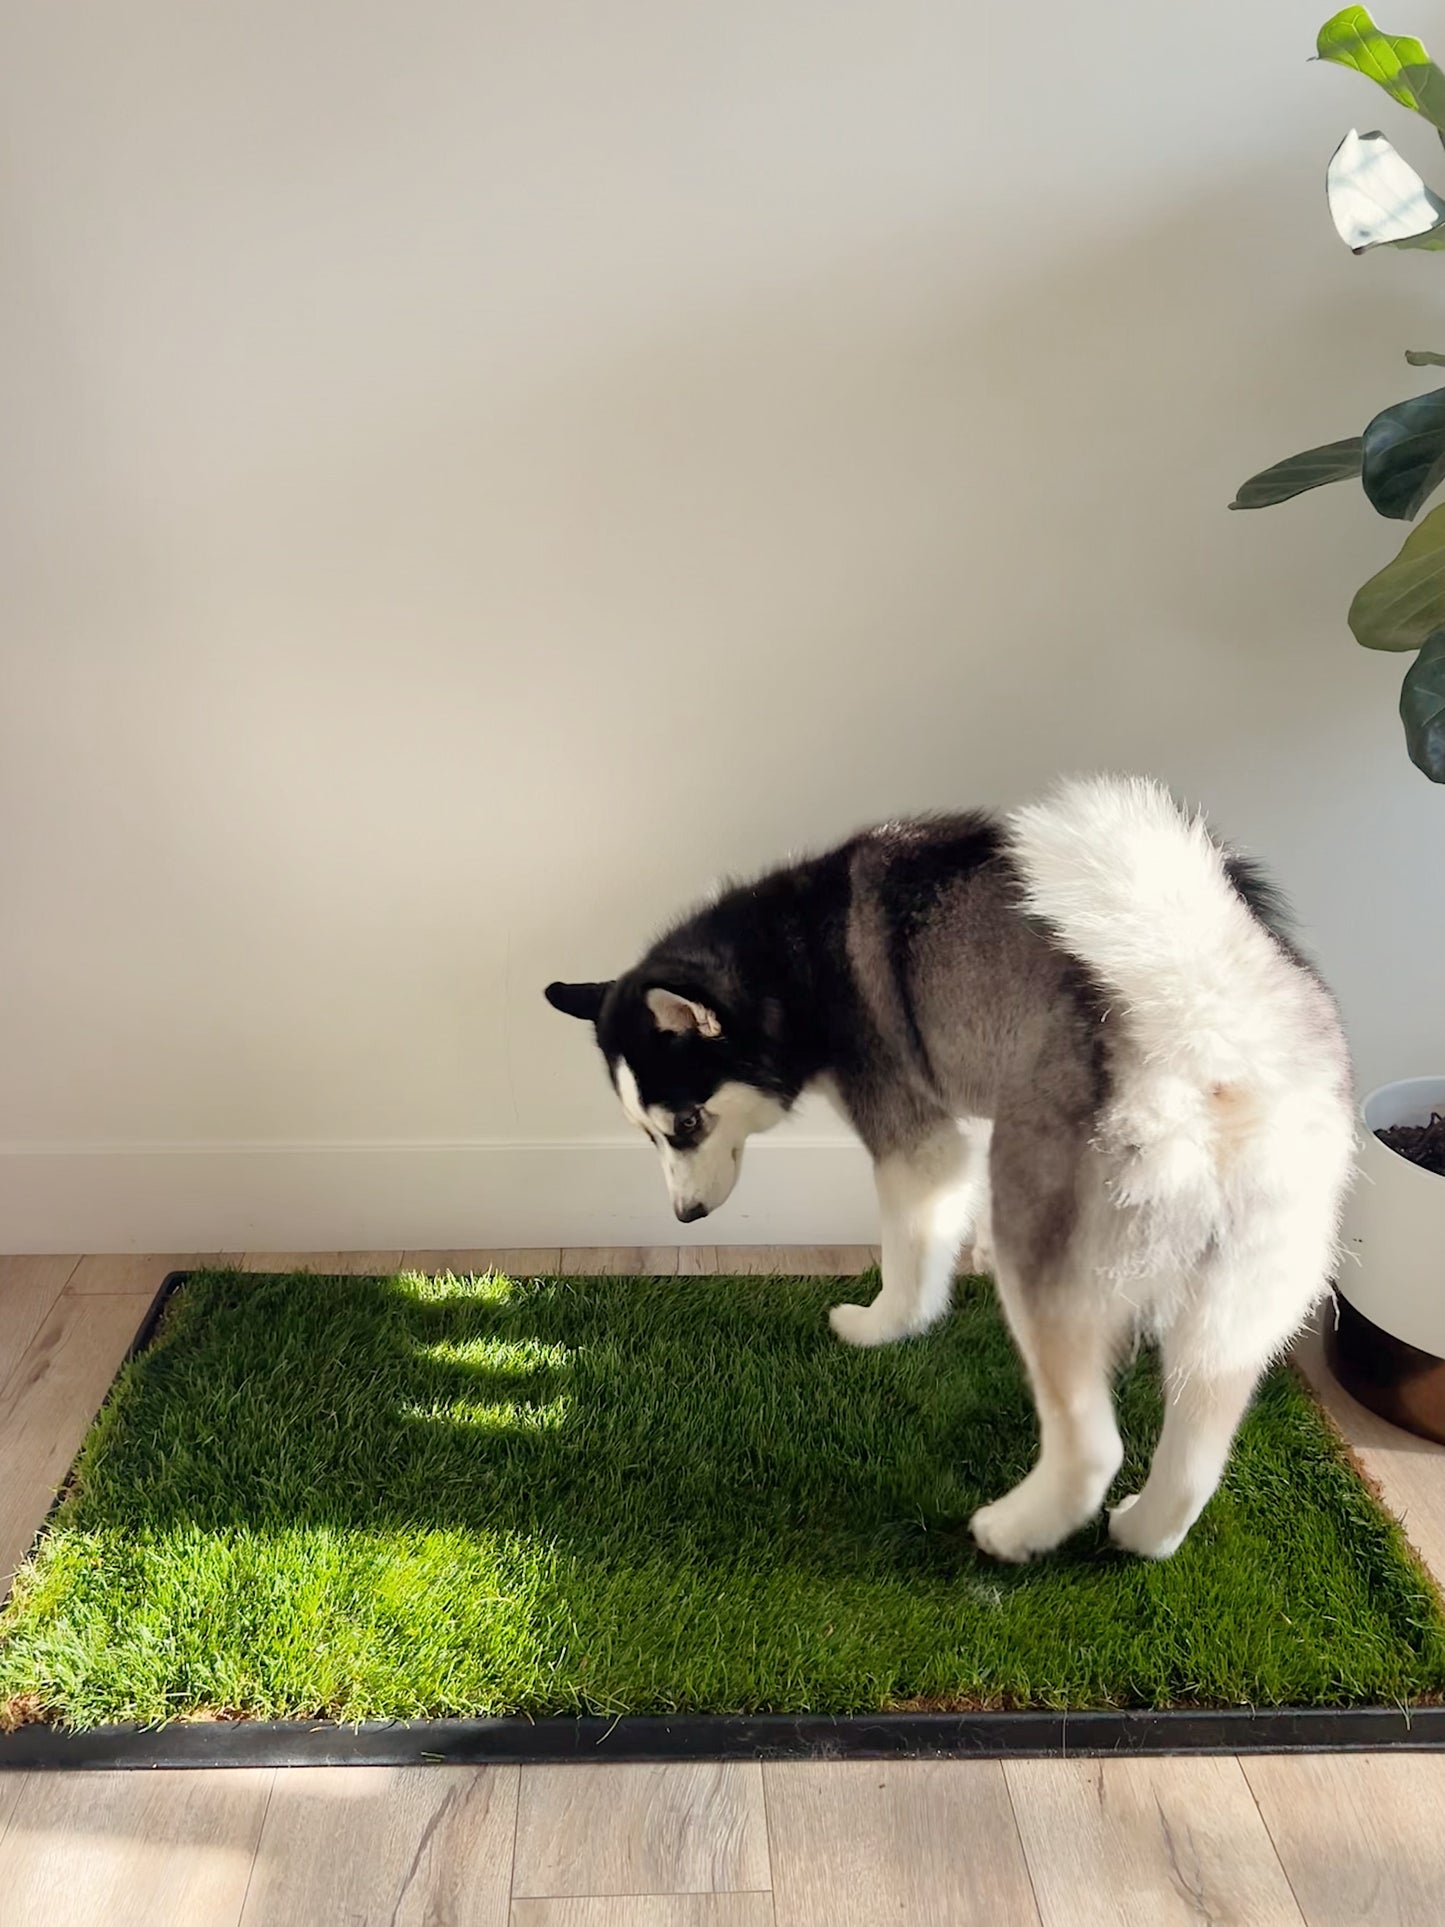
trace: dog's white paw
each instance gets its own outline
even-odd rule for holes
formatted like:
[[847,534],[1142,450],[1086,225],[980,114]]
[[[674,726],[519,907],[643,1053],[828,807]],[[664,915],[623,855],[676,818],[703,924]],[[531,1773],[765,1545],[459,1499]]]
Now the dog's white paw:
[[1139,1494],[1131,1494],[1110,1510],[1109,1533],[1111,1541],[1121,1549],[1149,1559],[1165,1559],[1175,1551],[1184,1537],[1183,1533],[1161,1533],[1151,1526],[1148,1512],[1138,1507]]
[[1068,1533],[1067,1523],[1059,1521],[1055,1507],[1040,1505],[1035,1494],[1021,1485],[1000,1499],[977,1510],[970,1519],[970,1532],[979,1548],[993,1558],[1010,1563],[1023,1563],[1036,1554],[1050,1550]]
[[981,1550],[1000,1560],[1018,1562],[1054,1549],[1094,1517],[1117,1467],[1117,1458],[1112,1465],[1102,1461],[1094,1470],[1061,1477],[1038,1466],[1002,1498],[976,1511],[970,1521],[970,1531]]
[[1019,1517],[1017,1508],[1011,1509],[1008,1498],[977,1509],[970,1519],[969,1528],[974,1541],[983,1552],[998,1560],[1011,1563],[1022,1563],[1030,1558],[1035,1548],[1031,1543],[1026,1521]]
[[879,1315],[877,1306],[842,1303],[834,1306],[829,1313],[829,1323],[836,1336],[845,1343],[861,1347],[872,1347],[892,1342],[906,1335],[906,1330],[899,1327],[888,1314]]

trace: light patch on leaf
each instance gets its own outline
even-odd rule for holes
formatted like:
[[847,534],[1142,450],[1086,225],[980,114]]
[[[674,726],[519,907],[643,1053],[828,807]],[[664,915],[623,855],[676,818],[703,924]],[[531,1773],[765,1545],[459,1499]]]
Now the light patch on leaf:
[[1343,139],[1329,162],[1326,180],[1328,205],[1336,230],[1352,251],[1359,254],[1382,245],[1445,248],[1445,201],[1434,194],[1380,132],[1362,135],[1352,129]]
[[1350,68],[1382,87],[1396,102],[1430,120],[1436,127],[1445,131],[1445,74],[1431,59],[1420,40],[1411,36],[1394,36],[1377,27],[1366,7],[1355,5],[1338,12],[1320,30],[1316,41],[1319,58]]

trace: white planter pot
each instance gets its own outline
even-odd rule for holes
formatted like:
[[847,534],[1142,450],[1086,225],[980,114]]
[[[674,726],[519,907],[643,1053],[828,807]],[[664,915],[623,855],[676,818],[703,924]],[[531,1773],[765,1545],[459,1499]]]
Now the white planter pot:
[[1337,1284],[1342,1303],[1338,1326],[1327,1323],[1327,1350],[1336,1375],[1360,1401],[1394,1422],[1431,1438],[1445,1437],[1445,1179],[1388,1149],[1373,1133],[1397,1124],[1425,1124],[1433,1111],[1445,1111],[1445,1075],[1397,1081],[1371,1092],[1360,1109],[1364,1130],[1359,1175],[1347,1206],[1344,1231],[1346,1257]]

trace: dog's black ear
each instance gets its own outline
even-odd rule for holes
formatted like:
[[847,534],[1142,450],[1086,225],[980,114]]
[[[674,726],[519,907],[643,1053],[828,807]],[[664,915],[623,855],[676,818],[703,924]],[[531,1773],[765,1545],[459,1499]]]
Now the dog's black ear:
[[569,983],[555,982],[547,986],[545,993],[546,999],[553,1007],[567,1015],[595,1023],[606,993],[611,987],[610,982],[598,983]]

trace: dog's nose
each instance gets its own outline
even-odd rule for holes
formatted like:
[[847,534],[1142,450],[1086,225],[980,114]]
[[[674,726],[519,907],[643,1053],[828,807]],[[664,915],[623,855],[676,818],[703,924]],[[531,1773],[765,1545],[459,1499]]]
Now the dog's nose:
[[707,1216],[709,1207],[701,1203],[694,1203],[687,1206],[675,1206],[675,1215],[681,1223],[691,1223],[699,1220]]

